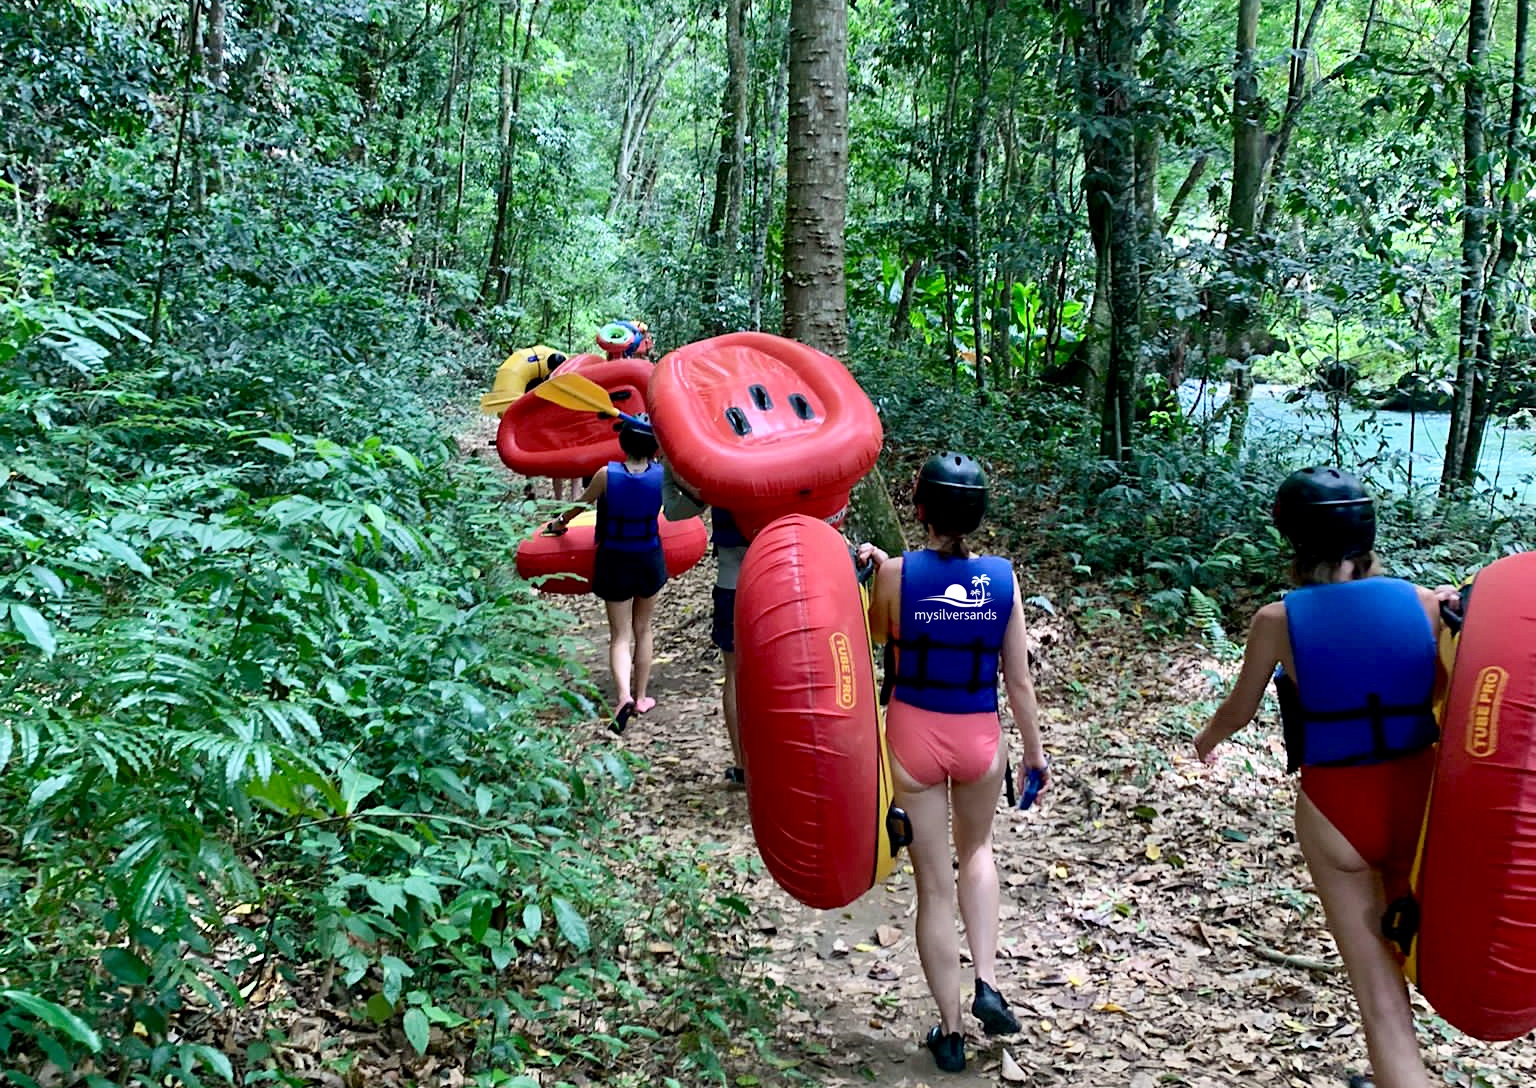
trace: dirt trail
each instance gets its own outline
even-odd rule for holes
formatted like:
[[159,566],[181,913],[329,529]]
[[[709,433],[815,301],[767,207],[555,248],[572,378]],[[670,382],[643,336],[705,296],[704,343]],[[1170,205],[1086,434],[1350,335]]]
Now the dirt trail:
[[[1000,805],[994,836],[1002,884],[1000,986],[1024,1025],[1018,1036],[989,1040],[971,1022],[965,1075],[939,1074],[919,1041],[936,1017],[913,947],[913,886],[904,857],[895,876],[845,910],[819,913],[795,903],[757,866],[743,893],[769,954],[767,971],[799,992],[803,1005],[786,1016],[775,1050],[815,1083],[898,1086],[1026,1084],[1150,1088],[1155,1085],[1340,1085],[1367,1065],[1351,999],[1289,828],[1295,786],[1283,775],[1273,729],[1251,729],[1249,743],[1209,770],[1184,757],[1191,722],[1207,711],[1222,667],[1190,645],[1173,656],[1115,628],[1078,639],[1071,624],[1040,615],[1046,640],[1038,684],[1057,781],[1036,811],[1020,814]],[[656,619],[655,710],[634,720],[621,743],[650,763],[638,781],[634,833],[722,845],[722,863],[755,860],[745,793],[723,783],[729,752],[718,712],[719,664],[709,641],[709,559],[667,588]],[[1509,1088],[1536,1082],[1536,1043],[1487,1046],[1421,1020],[1427,1056],[1447,1083]],[[606,692],[606,630],[599,601],[585,597],[568,602],[581,620],[586,662]],[[764,1067],[737,1084],[788,1083],[786,1075]]]

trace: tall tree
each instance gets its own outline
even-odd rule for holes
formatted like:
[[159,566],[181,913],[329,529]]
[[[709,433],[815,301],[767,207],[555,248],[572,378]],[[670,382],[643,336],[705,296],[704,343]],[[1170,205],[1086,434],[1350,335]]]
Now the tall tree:
[[1260,97],[1256,50],[1261,0],[1239,0],[1232,102],[1233,167],[1228,209],[1226,249],[1235,281],[1225,301],[1224,326],[1224,354],[1232,361],[1229,448],[1239,449],[1244,438],[1253,383],[1250,361],[1253,351],[1252,340],[1257,318],[1263,259],[1256,230],[1259,198],[1266,150],[1265,101]]
[[[788,51],[788,145],[784,254],[784,336],[802,341],[840,359],[846,356],[848,344],[844,235],[847,188],[847,13],[845,0],[791,0]],[[853,491],[849,528],[891,553],[903,548],[899,518],[877,468]]]
[[1480,314],[1484,301],[1488,215],[1486,141],[1486,86],[1490,14],[1488,0],[1470,0],[1468,23],[1463,115],[1463,217],[1458,334],[1458,360],[1451,417],[1442,473],[1441,491],[1450,492],[1475,470],[1475,463],[1467,464],[1474,398],[1479,380]]
[[496,213],[490,254],[480,293],[481,302],[498,306],[506,302],[510,294],[512,270],[509,261],[508,237],[510,221],[512,178],[520,126],[522,80],[530,52],[535,19],[542,0],[531,0],[521,41],[520,56],[518,36],[523,0],[510,0],[511,43],[505,42],[509,0],[499,0],[497,44],[502,57],[498,81],[498,142],[500,150],[496,194]]
[[845,357],[848,346],[844,235],[847,191],[848,123],[847,100],[847,0],[791,0],[789,26],[787,177],[784,253],[784,336],[805,342],[836,357]]
[[1140,347],[1140,265],[1141,261],[1134,182],[1136,150],[1134,111],[1138,25],[1134,0],[1109,0],[1106,12],[1102,61],[1108,81],[1104,112],[1111,140],[1104,159],[1106,182],[1100,197],[1109,201],[1110,299],[1111,321],[1105,388],[1101,415],[1100,452],[1119,461],[1129,460]]
[[1513,63],[1508,126],[1505,136],[1504,173],[1500,187],[1499,210],[1492,227],[1496,237],[1495,256],[1480,306],[1475,383],[1470,409],[1467,438],[1460,466],[1460,482],[1470,485],[1475,477],[1488,421],[1501,384],[1500,378],[1509,368],[1495,363],[1494,342],[1500,320],[1504,317],[1502,304],[1519,254],[1522,219],[1516,193],[1526,168],[1526,132],[1529,109],[1529,92],[1525,85],[1529,28],[1529,0],[1517,0]]
[[741,228],[748,101],[747,55],[744,28],[749,0],[728,0],[726,11],[727,76],[722,96],[720,128],[720,147],[717,159],[714,197],[707,234],[710,261],[704,291],[706,304],[710,309],[710,331],[717,334],[728,331],[722,302],[734,287]]
[[[1233,169],[1229,198],[1225,250],[1230,277],[1223,301],[1221,350],[1232,366],[1228,449],[1239,450],[1244,440],[1253,385],[1252,360],[1286,346],[1269,332],[1261,307],[1269,271],[1275,202],[1267,197],[1284,165],[1302,110],[1322,82],[1330,82],[1348,69],[1342,65],[1323,80],[1309,84],[1310,57],[1328,0],[1315,0],[1305,22],[1301,0],[1294,5],[1286,103],[1275,132],[1267,128],[1269,109],[1260,87],[1257,52],[1261,0],[1239,0],[1232,94]],[[1371,29],[1369,20],[1360,46],[1363,52]]]
[[1093,318],[1100,347],[1090,364],[1098,363],[1097,380],[1089,388],[1100,396],[1100,451],[1116,461],[1129,459],[1140,339],[1140,258],[1134,178],[1136,153],[1134,110],[1138,24],[1135,0],[1091,0],[1086,24],[1095,28],[1090,51],[1080,52],[1080,63],[1091,57],[1079,78],[1085,171],[1084,180],[1091,236],[1096,256]]

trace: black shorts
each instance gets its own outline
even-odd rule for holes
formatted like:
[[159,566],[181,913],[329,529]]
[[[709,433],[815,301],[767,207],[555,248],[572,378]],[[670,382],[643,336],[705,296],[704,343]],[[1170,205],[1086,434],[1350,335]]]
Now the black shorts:
[[668,580],[664,554],[660,547],[644,552],[628,552],[599,547],[595,556],[592,592],[604,601],[618,602],[655,596]]
[[736,594],[735,589],[726,589],[716,586],[713,590],[713,612],[711,630],[711,642],[725,653],[735,653],[734,620],[734,609]]

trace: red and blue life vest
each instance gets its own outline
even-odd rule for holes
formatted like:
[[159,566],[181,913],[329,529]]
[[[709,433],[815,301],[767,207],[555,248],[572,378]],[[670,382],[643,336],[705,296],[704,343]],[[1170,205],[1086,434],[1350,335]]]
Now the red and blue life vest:
[[1431,703],[1436,673],[1436,645],[1433,629],[1412,583],[1393,578],[1373,577],[1357,581],[1306,586],[1286,594],[1284,602],[1296,677],[1276,673],[1290,771],[1305,765],[1318,766],[1378,763],[1420,751],[1439,739]]
[[653,461],[644,472],[630,473],[623,462],[608,462],[605,494],[599,499],[596,535],[599,546],[622,552],[644,552],[661,548],[658,523],[662,502],[663,467]]
[[1012,565],[1002,557],[959,558],[928,550],[907,552],[903,557],[897,662],[894,696],[903,702],[925,710],[957,714],[996,711],[999,657],[1013,604]]

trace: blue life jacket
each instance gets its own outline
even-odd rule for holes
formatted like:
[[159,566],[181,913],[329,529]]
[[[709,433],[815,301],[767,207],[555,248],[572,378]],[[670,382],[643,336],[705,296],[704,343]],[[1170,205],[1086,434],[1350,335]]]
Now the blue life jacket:
[[902,569],[897,663],[894,696],[903,702],[925,710],[955,714],[997,711],[996,687],[1000,652],[1013,603],[1012,565],[1002,557],[956,558],[925,550],[905,553]]
[[750,543],[738,527],[732,515],[727,511],[717,507],[711,509],[712,529],[712,541],[716,548],[745,547]]
[[1276,678],[1290,771],[1304,765],[1317,766],[1379,763],[1416,752],[1433,744],[1439,736],[1431,705],[1436,672],[1436,646],[1433,630],[1413,584],[1396,578],[1372,577],[1358,581],[1308,586],[1287,593],[1284,602],[1296,677],[1277,671]]
[[643,473],[632,474],[627,470],[624,462],[609,462],[605,493],[598,503],[597,540],[600,546],[622,552],[646,552],[660,547],[658,518],[661,510],[663,468],[653,461]]

